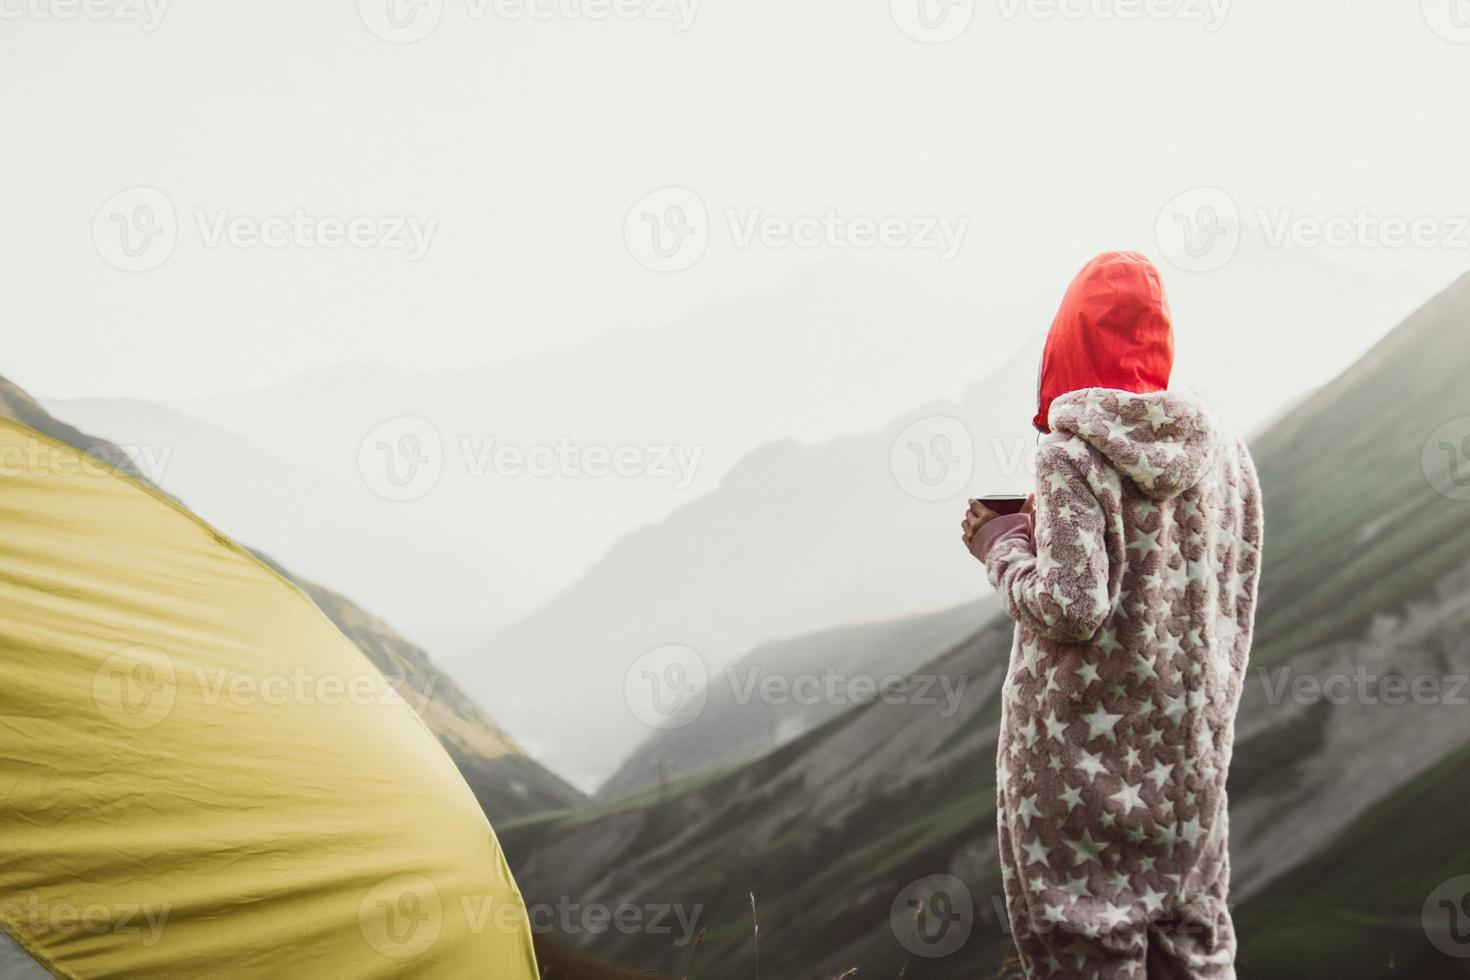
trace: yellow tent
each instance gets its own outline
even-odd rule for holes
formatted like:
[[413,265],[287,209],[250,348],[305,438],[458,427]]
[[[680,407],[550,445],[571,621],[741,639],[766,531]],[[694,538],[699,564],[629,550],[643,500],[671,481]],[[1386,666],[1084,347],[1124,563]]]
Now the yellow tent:
[[164,495],[77,451],[10,420],[0,420],[0,927],[0,973],[66,977],[416,977],[533,980],[537,975],[526,912],[493,832],[454,765],[413,711],[364,656],[293,585]]

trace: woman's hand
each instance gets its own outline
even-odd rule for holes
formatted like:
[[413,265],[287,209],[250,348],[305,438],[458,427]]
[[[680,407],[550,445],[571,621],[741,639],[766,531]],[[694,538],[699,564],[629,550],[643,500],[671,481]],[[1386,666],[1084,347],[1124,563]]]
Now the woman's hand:
[[1000,516],[987,508],[979,500],[971,499],[969,503],[969,507],[962,522],[962,531],[963,543],[968,551],[976,534],[986,524]]
[[[980,501],[972,499],[962,523],[962,539],[967,550],[971,550],[974,537],[986,524],[1000,516],[983,505]],[[1029,495],[1019,513],[1033,515],[1035,511],[1035,495]]]

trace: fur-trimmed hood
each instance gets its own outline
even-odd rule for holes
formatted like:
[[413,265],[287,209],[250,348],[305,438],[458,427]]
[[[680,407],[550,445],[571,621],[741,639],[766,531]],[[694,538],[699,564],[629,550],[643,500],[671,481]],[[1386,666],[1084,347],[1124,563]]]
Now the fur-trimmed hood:
[[1210,469],[1219,445],[1219,429],[1207,404],[1196,395],[1170,391],[1141,394],[1102,388],[1088,388],[1060,396],[1051,404],[1049,422],[1053,434],[1078,436],[1099,450],[1115,467],[1152,498],[1165,501],[1196,485]]

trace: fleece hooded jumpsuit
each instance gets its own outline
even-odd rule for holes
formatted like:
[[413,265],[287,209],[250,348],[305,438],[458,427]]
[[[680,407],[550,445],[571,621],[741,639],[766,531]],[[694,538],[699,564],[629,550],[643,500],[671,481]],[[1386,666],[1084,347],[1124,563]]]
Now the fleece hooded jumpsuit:
[[999,846],[1010,923],[1028,978],[1233,978],[1235,941],[1227,900],[1229,874],[1225,783],[1254,617],[1263,529],[1258,481],[1245,445],[1221,431],[1200,399],[1166,390],[1173,354],[1170,314],[1157,270],[1142,255],[1109,252],[1090,263],[1072,284],[1047,340],[1041,376],[1035,513],[993,518],[971,541],[1016,628],[1003,702],[998,758]]

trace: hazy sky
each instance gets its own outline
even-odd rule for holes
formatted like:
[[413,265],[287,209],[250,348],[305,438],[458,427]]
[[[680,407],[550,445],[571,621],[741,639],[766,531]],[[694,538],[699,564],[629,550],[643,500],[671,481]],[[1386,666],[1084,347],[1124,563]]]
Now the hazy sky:
[[[6,301],[0,315],[0,371],[41,395],[173,397],[255,386],[340,360],[379,360],[415,370],[493,361],[625,326],[667,321],[715,299],[766,285],[834,251],[898,265],[930,289],[984,303],[1059,287],[1088,253],[1113,245],[1157,250],[1160,214],[1177,194],[1202,186],[1223,189],[1247,228],[1303,216],[1310,227],[1352,217],[1343,247],[1307,245],[1420,298],[1467,268],[1463,161],[1470,158],[1470,9],[1460,0],[1393,3],[1333,0],[994,0],[586,0],[367,0],[318,5],[274,1],[244,5],[95,0],[103,18],[80,15],[63,0],[0,0],[0,267]],[[657,273],[639,261],[637,201],[663,187],[688,188],[705,211],[707,246],[690,269]],[[820,247],[781,245],[779,235],[829,211],[841,227]],[[172,230],[172,251],[146,272],[119,268],[158,260],[154,237],[137,256],[119,250],[120,235]],[[1386,247],[1375,232],[1391,221],[1423,220],[1419,245]],[[862,221],[888,222],[898,245],[863,247]],[[355,217],[357,244],[321,247]],[[252,243],[250,235],[282,235],[279,248]],[[756,217],[775,223],[742,244]],[[1185,198],[1196,216],[1218,198]]]

